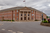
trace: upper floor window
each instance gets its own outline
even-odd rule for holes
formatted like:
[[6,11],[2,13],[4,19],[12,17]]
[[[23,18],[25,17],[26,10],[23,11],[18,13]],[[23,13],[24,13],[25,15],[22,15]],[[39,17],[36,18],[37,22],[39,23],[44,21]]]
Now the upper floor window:
[[26,14],[23,15],[26,16]]
[[17,15],[18,17],[18,14]]
[[29,17],[29,14],[28,15]]
[[32,12],[33,14],[33,11]]
[[22,14],[21,15],[22,17]]
[[18,13],[18,10],[17,11]]

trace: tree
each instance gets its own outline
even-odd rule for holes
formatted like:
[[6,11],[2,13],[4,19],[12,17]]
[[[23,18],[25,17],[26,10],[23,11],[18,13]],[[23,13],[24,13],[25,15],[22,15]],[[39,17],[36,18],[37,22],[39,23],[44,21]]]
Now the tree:
[[47,18],[49,18],[48,15]]

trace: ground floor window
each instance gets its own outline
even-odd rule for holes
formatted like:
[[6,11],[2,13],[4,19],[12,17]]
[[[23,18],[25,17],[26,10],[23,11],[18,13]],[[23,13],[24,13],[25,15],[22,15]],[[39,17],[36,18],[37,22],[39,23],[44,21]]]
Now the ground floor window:
[[18,21],[18,18],[17,19]]
[[32,19],[33,21],[33,18]]

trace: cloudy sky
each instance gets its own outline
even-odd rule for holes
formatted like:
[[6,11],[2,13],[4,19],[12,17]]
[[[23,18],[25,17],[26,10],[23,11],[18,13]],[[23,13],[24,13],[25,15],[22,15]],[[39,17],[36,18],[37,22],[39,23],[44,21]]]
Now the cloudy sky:
[[[50,0],[26,0],[26,6],[28,7],[32,7],[39,10],[43,12],[47,15],[50,16]],[[0,9],[4,9],[14,7],[21,6],[25,6],[25,2],[22,2],[25,0],[0,0]]]

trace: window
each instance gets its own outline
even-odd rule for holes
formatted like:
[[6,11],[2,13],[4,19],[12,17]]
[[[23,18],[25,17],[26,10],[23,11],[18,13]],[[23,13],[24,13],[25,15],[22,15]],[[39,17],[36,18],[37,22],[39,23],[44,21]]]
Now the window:
[[32,15],[33,17],[33,14]]
[[32,12],[33,14],[33,11]]
[[23,15],[26,16],[26,14]]
[[33,18],[32,19],[33,21]]
[[29,17],[29,14],[28,15]]
[[17,19],[18,21],[18,18]]
[[17,15],[18,17],[18,14]]
[[17,11],[18,13],[18,10]]
[[22,17],[22,14],[21,15]]

